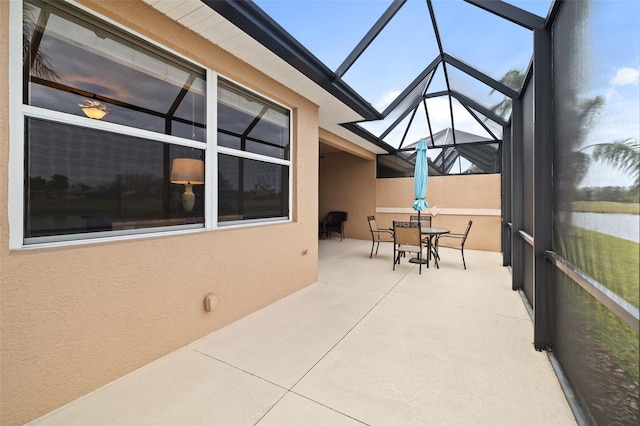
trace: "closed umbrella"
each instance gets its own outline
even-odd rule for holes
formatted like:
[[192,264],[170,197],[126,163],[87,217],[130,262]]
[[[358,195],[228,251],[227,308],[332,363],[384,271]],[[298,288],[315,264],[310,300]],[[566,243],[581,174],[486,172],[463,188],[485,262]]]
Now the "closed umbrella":
[[[427,186],[428,175],[427,152],[426,142],[422,139],[420,139],[416,148],[415,166],[414,175],[414,197],[415,199],[412,208],[418,212],[418,226],[421,227],[420,212],[428,207],[428,203],[425,201],[425,197]],[[408,260],[412,263],[426,263],[428,266],[428,261],[423,259],[416,258]]]
[[414,192],[415,200],[412,206],[414,210],[418,211],[418,215],[420,219],[420,212],[428,207],[428,203],[425,201],[425,197],[427,188],[428,176],[427,147],[424,139],[420,139],[416,148],[416,156],[414,176]]

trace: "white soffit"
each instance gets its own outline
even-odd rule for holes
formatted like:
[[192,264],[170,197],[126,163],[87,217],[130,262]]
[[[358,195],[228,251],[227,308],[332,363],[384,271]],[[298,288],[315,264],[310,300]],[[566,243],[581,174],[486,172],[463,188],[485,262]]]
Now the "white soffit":
[[379,154],[383,154],[387,152],[339,125],[341,123],[360,121],[364,118],[358,114],[296,69],[287,63],[199,0],[143,0],[147,3],[170,18],[222,48],[280,83],[313,102],[319,106],[319,126],[328,131],[342,137],[367,150]]

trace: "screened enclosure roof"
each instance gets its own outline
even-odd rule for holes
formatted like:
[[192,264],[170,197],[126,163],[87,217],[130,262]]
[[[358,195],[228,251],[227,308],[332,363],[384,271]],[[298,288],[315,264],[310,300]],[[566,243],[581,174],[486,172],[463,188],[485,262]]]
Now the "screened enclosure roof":
[[[317,104],[319,108],[319,126],[377,154],[391,153],[409,148],[421,138],[429,140],[432,147],[465,145],[468,156],[480,155],[489,148],[471,149],[463,135],[475,134],[483,141],[501,142],[503,127],[509,120],[511,99],[518,96],[533,54],[533,28],[543,28],[552,7],[552,0],[513,0],[509,2],[478,0],[331,0],[305,1],[266,0],[244,1],[219,0],[144,0],[150,5]],[[447,128],[448,138],[441,137]]]
[[[429,175],[445,175],[450,174],[456,165],[460,166],[459,170],[452,172],[463,173],[498,173],[500,169],[500,160],[499,141],[451,128],[447,128],[428,136],[421,138],[425,141],[428,148],[428,157]],[[379,177],[413,176],[415,164],[416,148],[418,142],[414,142],[392,155],[380,155],[378,160],[379,170]],[[465,170],[461,170],[461,163],[465,162]]]

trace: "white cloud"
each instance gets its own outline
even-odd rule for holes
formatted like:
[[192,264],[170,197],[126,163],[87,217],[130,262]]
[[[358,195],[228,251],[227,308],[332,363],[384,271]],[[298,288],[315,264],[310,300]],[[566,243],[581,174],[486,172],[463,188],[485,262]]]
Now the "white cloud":
[[616,140],[632,138],[640,139],[640,128],[638,124],[638,117],[640,117],[640,99],[638,96],[640,93],[639,89],[634,89],[629,93],[618,93],[612,89],[607,94],[607,100],[598,114],[595,118],[585,140],[585,146],[587,145],[612,142]]
[[616,69],[616,73],[610,81],[611,86],[614,87],[622,86],[630,84],[634,85],[638,85],[640,80],[640,70],[632,68],[626,67]]
[[378,101],[374,103],[374,107],[380,111],[384,110],[388,105],[389,105],[400,95],[401,91],[391,91],[382,95],[380,99]]

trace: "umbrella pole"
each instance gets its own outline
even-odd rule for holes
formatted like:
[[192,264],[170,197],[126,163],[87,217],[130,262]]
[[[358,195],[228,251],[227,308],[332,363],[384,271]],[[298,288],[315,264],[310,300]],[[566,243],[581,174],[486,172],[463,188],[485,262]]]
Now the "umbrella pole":
[[[412,263],[426,264],[428,269],[429,265],[429,259],[430,259],[429,255],[430,249],[430,245],[428,251],[427,255],[427,259],[424,259],[420,257],[410,259],[409,262]],[[422,211],[418,210],[418,226],[421,230],[421,212]]]

